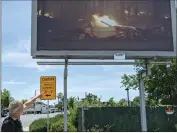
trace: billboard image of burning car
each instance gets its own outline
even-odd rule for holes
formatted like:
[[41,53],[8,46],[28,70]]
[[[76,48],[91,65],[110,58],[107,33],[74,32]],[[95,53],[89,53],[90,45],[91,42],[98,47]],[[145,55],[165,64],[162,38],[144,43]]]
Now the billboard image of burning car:
[[37,50],[46,50],[53,51],[68,50],[75,51],[73,50],[86,51],[112,51],[110,50],[119,51],[174,51],[173,40],[172,26],[171,7],[170,0],[81,0],[83,1],[75,0],[49,0],[41,1],[37,0]]

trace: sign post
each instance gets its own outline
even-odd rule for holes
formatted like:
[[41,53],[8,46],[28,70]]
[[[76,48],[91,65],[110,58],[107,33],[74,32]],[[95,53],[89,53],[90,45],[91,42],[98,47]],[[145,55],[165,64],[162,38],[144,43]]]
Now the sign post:
[[44,92],[41,97],[40,99],[43,100],[47,100],[47,110],[48,108],[47,115],[47,132],[49,132],[49,100],[55,100],[56,98],[56,76],[41,76],[40,79],[40,91],[41,93]]
[[47,117],[47,132],[49,132],[49,99],[47,102],[47,110],[48,108]]

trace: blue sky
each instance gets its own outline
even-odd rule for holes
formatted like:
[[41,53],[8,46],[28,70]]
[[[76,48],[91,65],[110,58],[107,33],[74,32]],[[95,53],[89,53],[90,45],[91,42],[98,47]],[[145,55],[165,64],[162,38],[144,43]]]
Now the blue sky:
[[[30,54],[31,36],[31,1],[3,1],[2,10],[2,35],[3,39],[2,52],[2,62],[3,64],[2,69],[3,73],[2,82],[2,87],[10,90],[12,97],[18,100],[24,99],[28,99],[34,96],[35,90],[39,91],[40,87],[40,76],[57,76],[57,92],[63,92],[63,66],[39,66],[36,64],[36,60],[32,59]],[[110,97],[114,97],[116,101],[122,98],[126,98],[126,91],[121,86],[121,77],[124,73],[129,74],[134,73],[133,66],[69,66],[68,89],[68,96],[75,96],[84,97],[85,92],[97,94],[97,95],[102,97],[102,101],[107,101]],[[130,98],[133,99],[134,97],[139,95],[139,91],[130,91]],[[55,103],[58,102],[54,100],[49,103]]]

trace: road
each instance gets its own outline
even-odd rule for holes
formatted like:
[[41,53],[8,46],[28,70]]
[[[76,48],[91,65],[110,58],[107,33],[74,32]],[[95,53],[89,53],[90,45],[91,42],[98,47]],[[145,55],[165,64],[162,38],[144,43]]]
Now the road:
[[[25,128],[29,127],[30,123],[31,123],[35,120],[42,118],[47,118],[47,114],[35,114],[37,115],[31,114],[25,114],[27,115],[22,115],[20,119],[21,119],[23,127],[24,128]],[[50,116],[48,117],[53,117],[58,114],[63,114],[61,113],[52,113],[48,115]],[[0,128],[2,124],[2,123],[5,118],[4,116],[0,121]]]

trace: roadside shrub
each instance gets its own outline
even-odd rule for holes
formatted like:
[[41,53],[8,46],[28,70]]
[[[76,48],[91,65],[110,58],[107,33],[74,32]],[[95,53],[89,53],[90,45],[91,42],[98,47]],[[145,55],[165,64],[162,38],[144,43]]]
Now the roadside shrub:
[[63,119],[63,115],[59,114],[59,115],[54,116],[56,117],[50,118],[49,122],[50,120],[50,123],[54,123],[62,119]]
[[[50,132],[64,132],[64,120],[60,121],[56,121],[58,122],[52,124],[50,130]],[[68,132],[75,132],[78,130],[74,127],[76,126],[73,126],[73,124],[69,122],[68,125]]]
[[114,126],[107,125],[103,127],[98,127],[100,126],[96,125],[89,130],[87,131],[90,132],[111,132],[111,128]]
[[[41,118],[43,119],[39,119],[32,122],[29,127],[29,131],[32,132],[47,132],[47,119],[45,118]],[[49,129],[51,125],[52,124],[63,119],[63,115],[59,115],[61,114],[54,116],[56,117],[50,118],[49,119]]]
[[[57,115],[54,117],[49,119],[50,123],[49,126],[49,130],[52,132],[64,132],[64,119],[63,115]],[[29,131],[32,132],[47,132],[47,120],[46,118],[44,119],[39,119],[32,122],[29,127]],[[77,118],[73,115],[76,113],[70,113],[72,114],[70,118],[69,116],[70,119],[68,121],[68,132],[76,132],[77,130],[75,126],[72,124],[76,122],[75,118]]]
[[29,131],[32,132],[47,132],[47,119],[38,119],[40,120],[36,120],[31,123],[29,127]]
[[70,109],[70,115],[68,116],[69,120],[69,124],[70,123],[76,127],[78,127],[78,108],[74,107],[76,108]]

